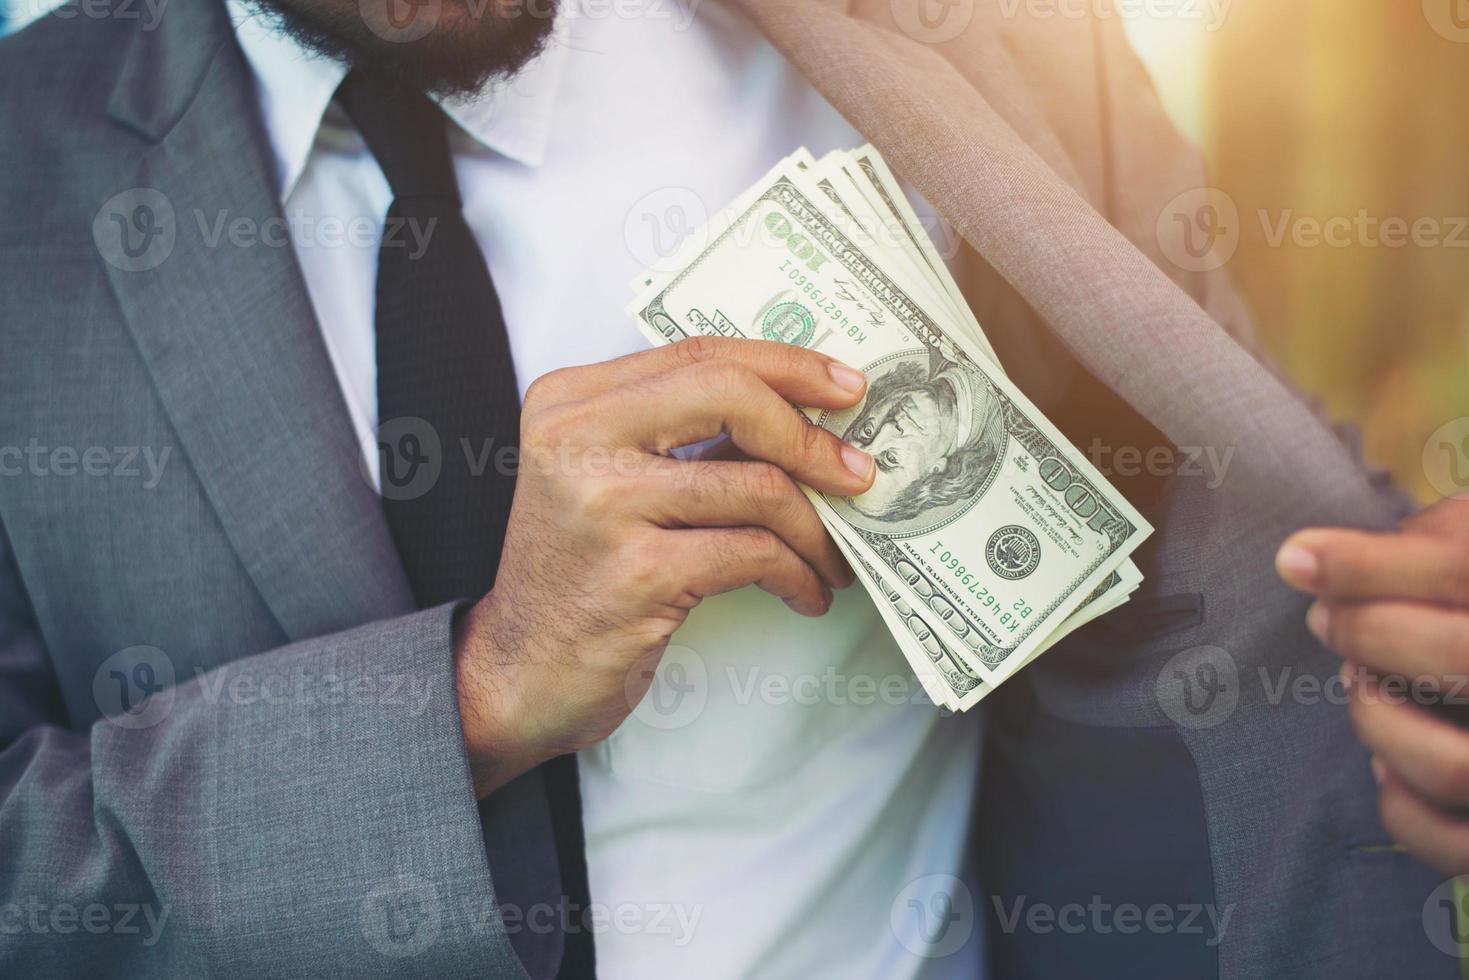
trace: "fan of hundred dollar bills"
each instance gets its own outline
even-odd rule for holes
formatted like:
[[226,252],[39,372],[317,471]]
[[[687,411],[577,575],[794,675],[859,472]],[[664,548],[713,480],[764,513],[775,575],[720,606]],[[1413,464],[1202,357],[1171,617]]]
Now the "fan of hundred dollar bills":
[[1130,556],[1152,528],[1006,377],[991,347],[892,174],[871,146],[814,159],[804,148],[786,159],[689,239],[673,257],[638,278],[630,310],[655,346],[701,335],[775,340],[812,348],[866,371],[870,386],[862,405],[843,411],[802,410],[808,420],[873,454],[879,466],[872,489],[858,497],[838,498],[804,489],[865,587],[933,702],[962,712],[1070,632],[1127,601],[1142,579]]

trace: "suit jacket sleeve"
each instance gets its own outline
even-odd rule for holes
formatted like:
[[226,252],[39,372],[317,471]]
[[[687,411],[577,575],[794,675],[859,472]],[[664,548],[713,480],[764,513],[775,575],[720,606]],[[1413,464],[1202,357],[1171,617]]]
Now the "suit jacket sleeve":
[[[522,975],[499,922],[453,688],[452,605],[249,656],[155,696],[172,699],[155,724],[132,728],[104,718],[84,730],[72,730],[5,537],[0,533],[0,863],[0,976],[195,976],[226,963],[244,976]],[[302,700],[282,679],[313,677],[318,696]]]

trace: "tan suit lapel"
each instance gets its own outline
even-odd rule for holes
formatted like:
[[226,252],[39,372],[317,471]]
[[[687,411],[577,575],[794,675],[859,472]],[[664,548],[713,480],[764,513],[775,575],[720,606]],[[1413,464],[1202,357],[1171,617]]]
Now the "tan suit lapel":
[[[1047,122],[1044,83],[1021,79],[993,7],[976,0],[972,19],[960,35],[941,45],[922,43],[902,33],[896,20],[910,0],[856,3],[853,10],[819,0],[737,0],[773,43],[884,155],[899,175],[910,181],[1032,308],[1081,363],[1179,446],[1235,450],[1224,490],[1280,509],[1271,516],[1287,523],[1310,520],[1379,523],[1386,518],[1382,503],[1349,453],[1309,409],[1203,311],[1198,304],[1082,196],[1087,185]],[[1057,88],[1076,85],[1076,79],[1056,79]]]

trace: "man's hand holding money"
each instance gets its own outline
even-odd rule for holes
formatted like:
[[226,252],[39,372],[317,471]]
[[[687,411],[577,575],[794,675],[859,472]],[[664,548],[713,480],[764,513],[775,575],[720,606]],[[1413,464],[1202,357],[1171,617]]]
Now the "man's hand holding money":
[[[495,588],[461,617],[456,638],[459,699],[477,790],[482,796],[546,759],[591,745],[610,734],[637,704],[670,637],[702,598],[753,584],[781,598],[800,615],[820,616],[831,604],[831,589],[851,585],[852,573],[796,481],[841,496],[860,494],[873,483],[873,458],[798,416],[790,403],[833,409],[850,408],[867,390],[863,374],[816,352],[774,342],[699,337],[684,343],[546,375],[533,384],[524,403],[519,480]],[[671,450],[725,434],[741,459],[677,459]]]

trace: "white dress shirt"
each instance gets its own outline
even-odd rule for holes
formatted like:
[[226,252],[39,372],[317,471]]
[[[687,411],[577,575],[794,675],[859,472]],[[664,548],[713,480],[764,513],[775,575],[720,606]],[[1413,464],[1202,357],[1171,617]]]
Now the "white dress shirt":
[[[611,738],[581,755],[581,777],[599,973],[607,978],[828,977],[973,977],[981,974],[980,899],[962,880],[980,743],[974,717],[945,718],[928,702],[861,587],[842,593],[826,618],[803,619],[755,588],[704,601],[676,636],[650,696]],[[719,4],[634,3],[563,5],[553,43],[514,78],[471,101],[445,103],[465,215],[483,251],[501,299],[521,391],[548,370],[617,357],[648,346],[624,312],[630,280],[797,146],[819,153],[864,141],[741,15]],[[369,467],[375,467],[376,381],[373,304],[378,241],[391,193],[375,161],[331,99],[345,69],[306,52],[241,7],[232,7],[240,43],[255,73],[291,238]]]

